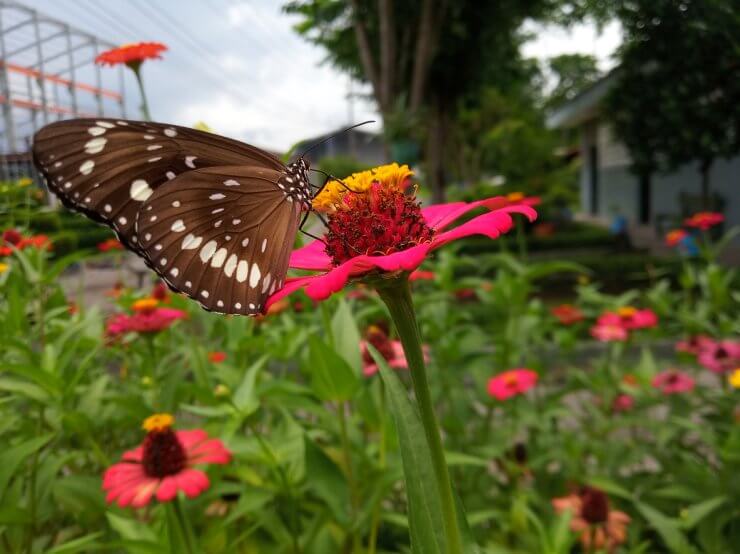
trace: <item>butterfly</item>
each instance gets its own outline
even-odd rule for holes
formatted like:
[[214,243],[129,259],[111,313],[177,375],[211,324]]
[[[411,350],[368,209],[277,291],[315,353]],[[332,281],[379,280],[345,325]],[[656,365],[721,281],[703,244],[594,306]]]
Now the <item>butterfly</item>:
[[139,255],[174,290],[195,299],[207,310],[228,314],[257,315],[264,312],[267,298],[283,286],[294,241],[303,217],[312,210],[313,186],[308,179],[309,164],[302,156],[287,165],[268,152],[241,142],[198,130],[159,123],[100,118],[59,121],[41,128],[33,138],[33,158],[48,188],[68,207],[112,228],[125,247]]

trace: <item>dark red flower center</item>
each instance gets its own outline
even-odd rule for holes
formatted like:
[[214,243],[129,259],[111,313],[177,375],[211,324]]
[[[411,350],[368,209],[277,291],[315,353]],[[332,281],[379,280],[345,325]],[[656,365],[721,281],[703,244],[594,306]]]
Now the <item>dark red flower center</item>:
[[724,348],[725,347],[719,346],[715,352],[715,358],[719,360],[725,359],[729,357],[729,352]]
[[22,238],[21,234],[17,231],[13,229],[8,229],[3,232],[2,237],[5,242],[12,245],[17,246],[21,242]]
[[597,489],[586,487],[581,494],[582,507],[581,508],[581,515],[589,524],[599,524],[608,521],[609,508],[608,499],[605,493]]
[[162,478],[171,475],[176,474],[186,467],[186,457],[185,452],[175,433],[170,429],[149,432],[144,441],[143,446],[143,455],[142,462],[145,473],[151,477]]
[[675,373],[670,373],[672,374],[669,374],[666,380],[666,384],[669,385],[675,385],[679,383],[680,379],[679,375]]
[[373,183],[366,193],[348,193],[344,195],[342,206],[329,216],[326,240],[326,251],[334,264],[338,265],[358,255],[385,255],[404,250],[419,244],[429,242],[435,234],[424,220],[419,203],[414,196],[409,196],[394,187],[384,187],[379,183]]

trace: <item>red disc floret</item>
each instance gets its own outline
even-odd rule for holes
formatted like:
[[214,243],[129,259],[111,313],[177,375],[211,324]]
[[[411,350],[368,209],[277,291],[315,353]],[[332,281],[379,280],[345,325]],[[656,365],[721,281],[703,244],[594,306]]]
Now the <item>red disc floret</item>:
[[161,478],[179,473],[186,466],[186,456],[183,448],[172,429],[160,430],[150,431],[144,440],[143,447],[142,463],[145,473],[151,477]]
[[415,245],[431,241],[434,233],[424,220],[419,203],[414,196],[409,196],[395,188],[384,187],[379,183],[373,183],[366,194],[346,194],[340,207],[329,216],[328,231],[326,238],[326,251],[336,266],[359,255],[386,255],[407,249]]

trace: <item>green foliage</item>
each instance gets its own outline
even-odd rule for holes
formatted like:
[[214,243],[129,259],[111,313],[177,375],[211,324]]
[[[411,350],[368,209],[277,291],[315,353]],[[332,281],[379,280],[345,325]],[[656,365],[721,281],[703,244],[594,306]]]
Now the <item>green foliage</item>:
[[357,172],[369,169],[368,166],[349,156],[332,156],[332,157],[323,157],[318,168],[327,173],[336,177],[343,178]]

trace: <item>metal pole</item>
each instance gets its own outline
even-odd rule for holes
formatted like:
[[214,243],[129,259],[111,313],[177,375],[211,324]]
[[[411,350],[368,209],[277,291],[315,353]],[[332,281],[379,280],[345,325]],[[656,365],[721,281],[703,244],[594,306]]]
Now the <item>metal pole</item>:
[[120,100],[120,105],[121,117],[126,118],[125,86],[125,75],[124,70],[122,65],[120,65],[118,70],[119,74]]
[[72,47],[71,31],[68,24],[65,28],[66,36],[67,54],[68,52],[69,71],[70,75],[69,79],[71,83],[69,86],[69,91],[71,99],[72,110],[77,117],[78,113],[78,106],[75,82],[74,54]]
[[[39,22],[37,12],[34,11],[32,15],[34,28],[34,32],[37,45],[37,51],[39,70],[42,75],[44,72],[44,67],[43,50],[41,38]],[[48,124],[48,106],[45,83],[43,77],[39,76],[38,81],[41,94],[42,113],[42,117],[44,124]],[[35,120],[34,122],[34,132],[36,129]]]
[[[103,106],[102,97],[100,90],[102,89],[102,79],[101,75],[100,66],[94,63],[95,72],[96,78],[96,86],[97,90],[95,94],[96,96],[98,112],[98,115],[102,117],[104,114]],[[96,59],[99,52],[99,43],[96,38],[93,43],[94,53]]]
[[[0,66],[0,92],[5,100],[2,107],[4,122],[4,127],[7,143],[7,152],[15,152],[16,137],[14,123],[12,105],[12,96],[10,86],[8,70],[4,62]],[[5,35],[3,30],[2,7],[0,4],[0,56],[5,63],[6,58],[6,54]]]

